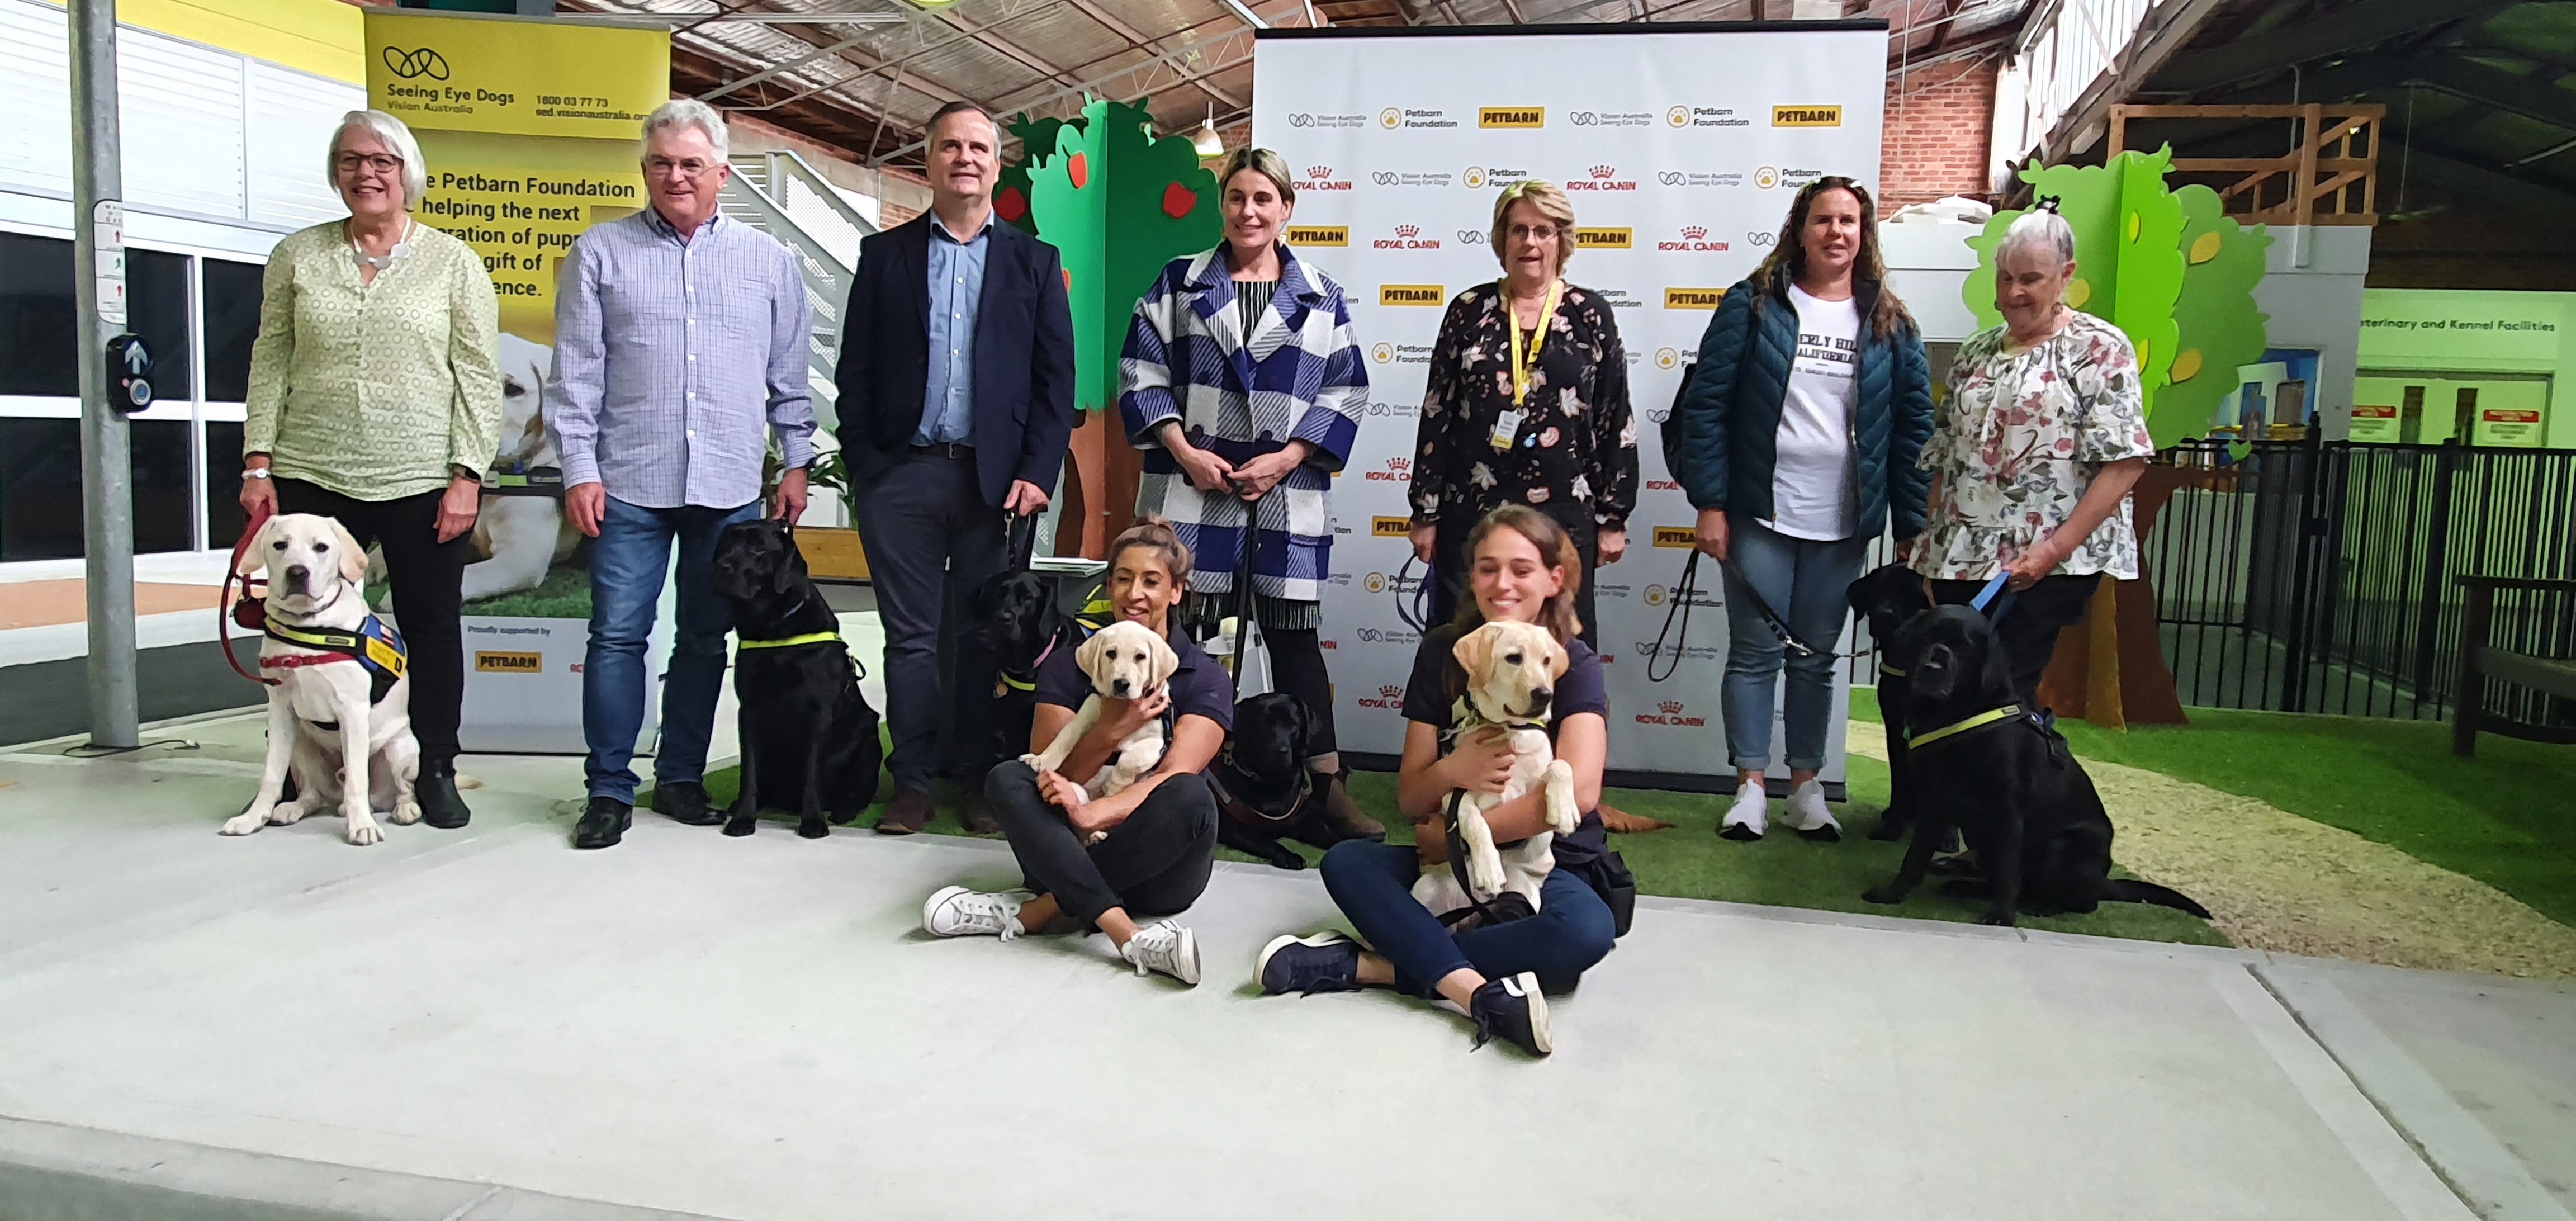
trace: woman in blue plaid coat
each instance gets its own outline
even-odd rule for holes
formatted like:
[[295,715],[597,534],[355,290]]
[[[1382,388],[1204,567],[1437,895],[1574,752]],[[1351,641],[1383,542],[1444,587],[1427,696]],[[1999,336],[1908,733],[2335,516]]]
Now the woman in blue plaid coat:
[[1144,458],[1137,511],[1168,518],[1197,560],[1180,621],[1201,631],[1236,607],[1234,577],[1248,546],[1255,617],[1266,642],[1275,686],[1304,704],[1312,725],[1309,766],[1323,781],[1327,818],[1342,834],[1381,838],[1385,832],[1350,801],[1335,739],[1330,680],[1317,634],[1331,542],[1330,478],[1346,461],[1367,396],[1367,377],[1342,290],[1332,280],[1297,260],[1282,240],[1295,198],[1290,168],[1275,151],[1247,148],[1232,155],[1219,175],[1225,242],[1213,250],[1171,262],[1139,302],[1122,355],[1120,406],[1127,433]]

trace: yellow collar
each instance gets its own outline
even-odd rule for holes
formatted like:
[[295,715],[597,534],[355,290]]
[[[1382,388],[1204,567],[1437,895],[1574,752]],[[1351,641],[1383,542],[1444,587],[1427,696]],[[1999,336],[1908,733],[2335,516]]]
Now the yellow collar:
[[1002,683],[1010,689],[1027,692],[1036,690],[1036,684],[1034,679],[1024,680],[1016,678],[1005,672],[999,676]]
[[1921,735],[1907,738],[1909,749],[1918,749],[1945,738],[1957,735],[1991,724],[2019,716],[2022,712],[2017,704],[2008,704],[2001,707],[1982,712],[1961,721]]
[[837,631],[824,631],[771,640],[738,639],[738,648],[743,650],[786,647],[809,644],[840,641]]
[[1879,668],[1881,673],[1885,675],[1902,678],[1907,677],[1907,671],[1882,663]]

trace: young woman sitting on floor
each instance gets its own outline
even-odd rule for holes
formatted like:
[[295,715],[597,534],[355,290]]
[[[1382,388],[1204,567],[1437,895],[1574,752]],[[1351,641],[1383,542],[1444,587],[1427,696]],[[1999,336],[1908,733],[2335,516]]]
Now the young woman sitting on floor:
[[[1183,600],[1193,559],[1166,521],[1149,516],[1112,542],[1107,595],[1119,619],[1142,624],[1164,638],[1177,656],[1177,667],[1162,689],[1128,701],[1105,699],[1102,714],[1055,772],[1039,773],[1017,759],[998,764],[987,776],[986,797],[1025,875],[1025,892],[976,892],[960,885],[943,888],[926,901],[922,925],[937,936],[997,935],[1007,940],[1058,924],[1104,931],[1141,976],[1151,969],[1195,986],[1201,976],[1194,934],[1165,918],[1139,924],[1136,916],[1165,917],[1187,909],[1204,890],[1211,876],[1218,810],[1201,773],[1218,751],[1231,723],[1234,695],[1230,678],[1183,632],[1170,631],[1170,611]],[[1094,690],[1071,648],[1061,648],[1048,657],[1036,675],[1037,700],[1030,751],[1044,753]],[[1159,766],[1117,794],[1090,800],[1084,788],[1129,735],[1167,714],[1168,742]],[[1086,846],[1085,839],[1101,831],[1107,836]]]
[[[1414,823],[1418,848],[1347,840],[1324,856],[1321,875],[1334,901],[1374,954],[1335,931],[1278,938],[1264,949],[1255,969],[1266,993],[1341,991],[1381,986],[1452,1001],[1475,1020],[1477,1046],[1500,1034],[1534,1055],[1548,1054],[1550,1039],[1544,992],[1565,992],[1613,947],[1613,913],[1587,879],[1590,865],[1608,850],[1598,809],[1606,751],[1607,698],[1599,656],[1580,640],[1572,602],[1581,571],[1572,541],[1556,520],[1523,505],[1505,505],[1485,515],[1468,538],[1470,601],[1453,623],[1425,635],[1403,701],[1408,725],[1396,795],[1400,811]],[[1439,815],[1453,790],[1501,793],[1514,763],[1505,731],[1490,728],[1459,736],[1454,708],[1465,681],[1451,653],[1456,639],[1486,622],[1505,619],[1542,624],[1568,650],[1569,666],[1554,688],[1549,729],[1556,758],[1570,764],[1582,820],[1577,831],[1552,842],[1556,864],[1541,888],[1541,910],[1532,916],[1454,934],[1410,892],[1424,863],[1445,864],[1448,855]],[[1486,811],[1495,842],[1511,843],[1547,829],[1541,791]]]

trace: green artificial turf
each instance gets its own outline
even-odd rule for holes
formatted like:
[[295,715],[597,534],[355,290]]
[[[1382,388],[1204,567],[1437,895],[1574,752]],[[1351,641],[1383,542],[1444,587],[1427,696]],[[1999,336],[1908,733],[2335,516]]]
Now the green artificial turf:
[[464,605],[461,613],[472,616],[569,619],[587,620],[592,614],[590,576],[587,568],[560,565],[550,569],[543,583],[535,589],[500,595]]

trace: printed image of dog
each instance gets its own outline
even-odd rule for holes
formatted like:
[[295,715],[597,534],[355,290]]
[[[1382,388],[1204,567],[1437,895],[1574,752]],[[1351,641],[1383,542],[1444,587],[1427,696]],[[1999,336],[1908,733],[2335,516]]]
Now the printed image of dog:
[[1324,814],[1322,787],[1309,767],[1312,717],[1301,701],[1283,693],[1272,692],[1247,697],[1236,704],[1233,725],[1222,750],[1205,773],[1219,802],[1219,842],[1286,870],[1305,869],[1305,858],[1283,841],[1292,839],[1325,849],[1346,838]]
[[[362,846],[380,842],[384,834],[373,814],[383,810],[395,824],[411,824],[422,816],[414,795],[420,753],[407,719],[408,675],[376,697],[374,674],[354,656],[287,642],[270,634],[261,642],[261,673],[279,681],[268,688],[268,748],[257,795],[248,808],[221,826],[222,835],[250,835],[268,825],[288,825],[337,803],[344,815],[347,841]],[[306,632],[357,634],[370,615],[362,596],[368,556],[346,529],[332,517],[293,513],[268,519],[236,567],[241,576],[267,571],[266,621]],[[290,773],[297,790],[294,800],[280,800]]]
[[[461,600],[471,602],[540,587],[553,565],[570,556],[582,537],[564,516],[559,498],[542,495],[500,495],[487,489],[481,500],[473,536],[479,560],[464,569]],[[551,371],[552,348],[504,332],[498,337],[504,399],[500,446],[486,475],[558,466],[560,460],[543,412],[543,388]]]
[[[876,797],[883,751],[878,716],[861,691],[853,657],[837,634],[840,621],[812,580],[786,521],[766,518],[728,526],[719,538],[710,574],[710,591],[728,600],[740,643],[734,669],[741,760],[739,793],[723,831],[728,837],[752,834],[764,803],[797,811],[800,836],[816,839],[829,834],[828,822],[847,824]],[[794,640],[821,637],[800,643],[761,648],[757,642]]]
[[[1059,769],[1079,741],[1103,716],[1103,698],[1134,700],[1161,691],[1178,667],[1178,657],[1164,639],[1140,623],[1123,620],[1103,628],[1075,650],[1076,664],[1092,680],[1093,692],[1043,752],[1019,756],[1022,762],[1041,773]],[[1128,736],[1084,788],[1090,800],[1117,794],[1159,765],[1167,745],[1163,723],[1157,718]]]
[[[1570,665],[1567,653],[1546,628],[1526,622],[1489,622],[1459,638],[1452,651],[1466,676],[1465,713],[1458,730],[1461,739],[1494,725],[1507,730],[1517,760],[1500,795],[1460,791],[1450,799],[1447,816],[1464,848],[1465,891],[1448,863],[1426,864],[1413,889],[1414,897],[1436,915],[1445,915],[1510,893],[1527,902],[1529,912],[1539,911],[1541,885],[1554,867],[1552,836],[1576,831],[1579,821],[1570,766],[1555,759],[1544,725],[1550,714],[1554,685]],[[1550,829],[1508,847],[1497,846],[1483,812],[1535,790],[1544,791]]]

